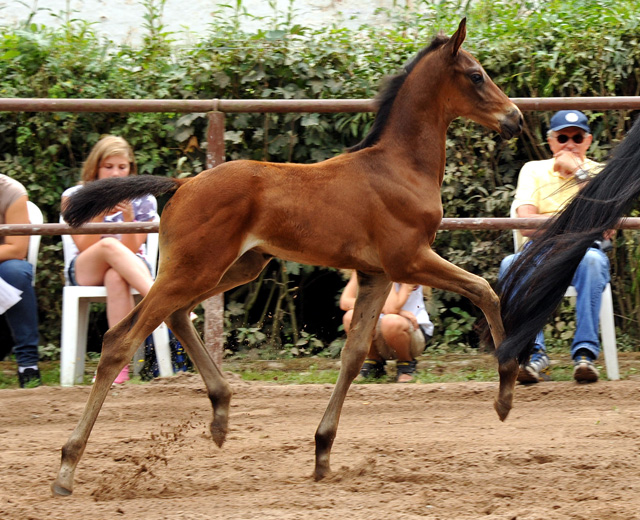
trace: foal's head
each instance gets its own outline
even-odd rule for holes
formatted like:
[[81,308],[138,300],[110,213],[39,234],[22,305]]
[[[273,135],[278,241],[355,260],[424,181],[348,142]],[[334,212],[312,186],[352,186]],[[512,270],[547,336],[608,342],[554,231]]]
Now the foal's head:
[[411,128],[408,132],[415,132],[429,116],[438,118],[442,116],[447,125],[458,116],[465,117],[496,131],[508,139],[520,133],[522,128],[522,116],[519,110],[488,76],[478,61],[460,47],[466,36],[466,19],[463,19],[454,35],[450,39],[443,35],[437,36],[408,63],[400,73],[387,79],[386,84],[377,97],[378,112],[372,128],[363,141],[347,150],[353,152],[375,145],[382,137],[385,132],[394,133],[399,128]]
[[[490,78],[476,59],[461,47],[466,35],[466,19],[463,19],[454,35],[443,43],[438,49],[429,53],[417,64],[413,75],[419,84],[421,78],[419,74],[438,75],[439,87],[438,99],[446,115],[452,120],[457,117],[465,117],[500,133],[502,137],[509,139],[521,132],[523,119],[520,111]],[[431,103],[435,100],[424,100]]]

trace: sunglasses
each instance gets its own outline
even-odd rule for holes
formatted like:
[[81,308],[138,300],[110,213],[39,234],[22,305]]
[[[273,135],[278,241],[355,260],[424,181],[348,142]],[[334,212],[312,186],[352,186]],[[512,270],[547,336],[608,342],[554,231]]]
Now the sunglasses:
[[569,136],[564,134],[560,134],[555,137],[557,141],[561,144],[563,144],[567,143],[570,139],[574,141],[574,143],[579,144],[581,144],[584,140],[585,136],[581,134],[576,134],[572,136]]

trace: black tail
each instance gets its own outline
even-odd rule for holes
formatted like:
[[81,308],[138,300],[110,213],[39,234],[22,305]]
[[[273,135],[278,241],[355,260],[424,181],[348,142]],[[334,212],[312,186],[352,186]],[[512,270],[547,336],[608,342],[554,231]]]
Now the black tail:
[[73,227],[77,227],[112,208],[121,202],[135,199],[148,194],[158,196],[168,192],[177,190],[187,179],[175,179],[167,177],[144,175],[102,179],[86,184],[82,189],[75,193],[68,199],[67,204],[62,213],[64,220]]
[[502,308],[502,317],[507,338],[498,348],[496,354],[500,363],[516,358],[523,363],[531,353],[536,333],[543,328],[550,315],[554,312],[571,282],[580,261],[594,241],[600,239],[605,231],[615,227],[620,218],[627,214],[640,194],[640,123],[636,123],[627,136],[616,149],[613,156],[598,175],[586,185],[565,209],[551,220],[549,227],[532,242],[512,265],[498,285]]

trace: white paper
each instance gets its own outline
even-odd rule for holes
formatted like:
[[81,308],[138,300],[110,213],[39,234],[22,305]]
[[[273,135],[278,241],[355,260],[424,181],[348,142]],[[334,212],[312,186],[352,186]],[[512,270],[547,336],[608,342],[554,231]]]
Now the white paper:
[[22,299],[21,297],[22,291],[14,287],[5,281],[0,277],[0,314],[4,313],[10,308]]

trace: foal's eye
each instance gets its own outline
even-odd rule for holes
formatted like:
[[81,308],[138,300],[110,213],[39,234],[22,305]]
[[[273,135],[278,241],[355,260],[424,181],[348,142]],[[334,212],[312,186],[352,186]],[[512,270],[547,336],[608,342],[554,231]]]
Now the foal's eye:
[[480,73],[476,72],[469,75],[472,82],[476,85],[483,83],[484,79],[483,75]]

